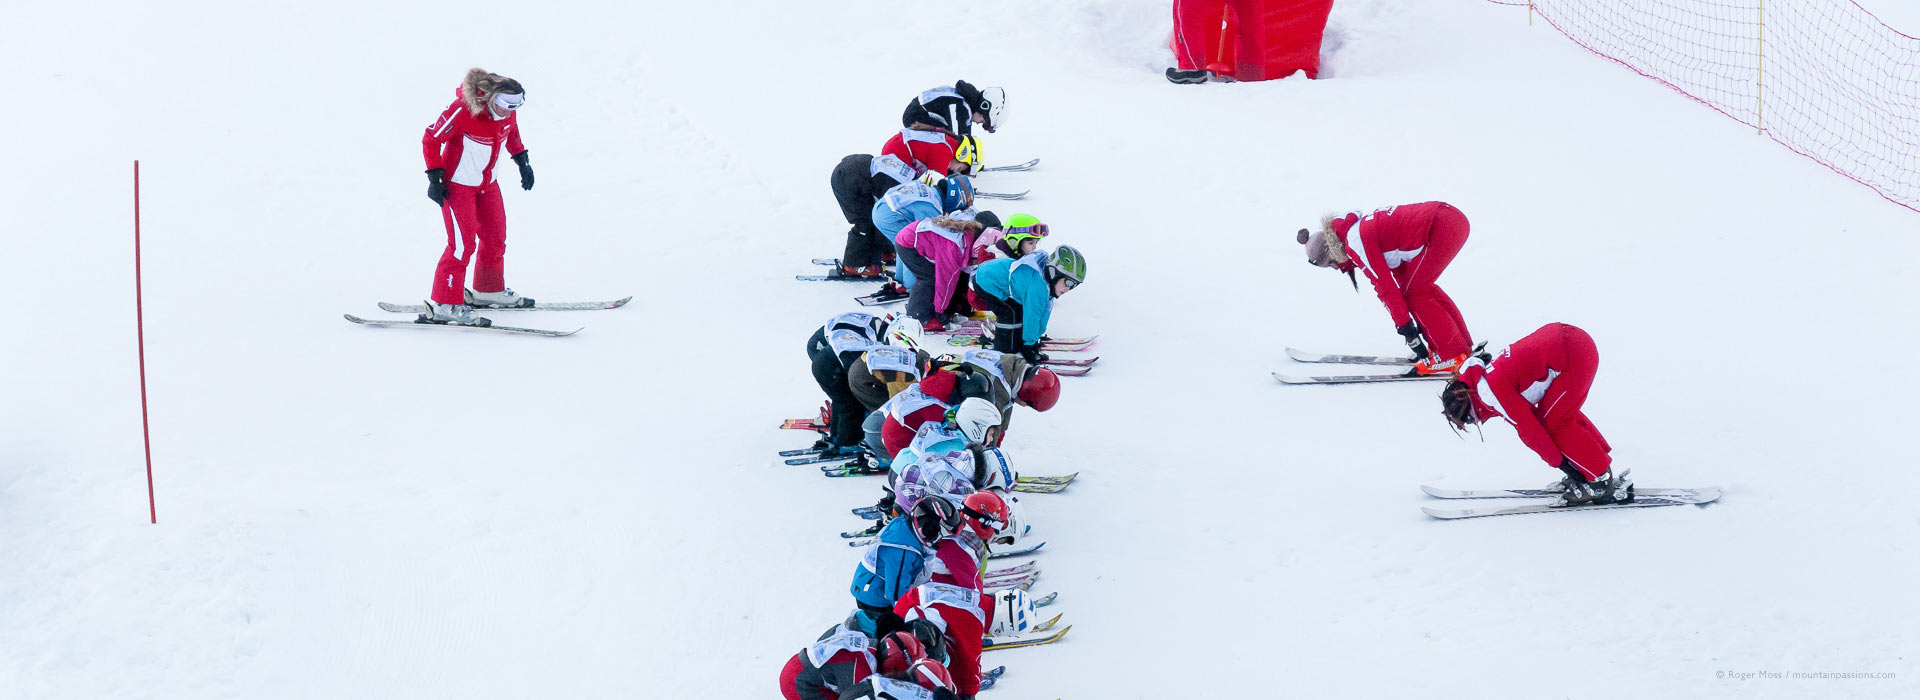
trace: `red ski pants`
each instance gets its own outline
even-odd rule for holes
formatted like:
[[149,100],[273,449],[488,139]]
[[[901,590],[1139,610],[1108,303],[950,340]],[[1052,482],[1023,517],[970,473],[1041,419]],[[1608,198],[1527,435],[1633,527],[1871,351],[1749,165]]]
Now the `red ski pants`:
[[1171,44],[1179,69],[1188,71],[1205,69],[1220,74],[1231,75],[1235,72],[1233,52],[1237,42],[1235,21],[1229,19],[1232,9],[1227,6],[1227,0],[1173,0],[1174,30]]
[[1420,328],[1431,353],[1444,360],[1465,354],[1471,350],[1472,337],[1460,312],[1449,296],[1437,284],[1437,279],[1463,247],[1469,235],[1469,224],[1464,214],[1450,205],[1440,204],[1434,215],[1428,241],[1420,253],[1393,270],[1394,279],[1402,294],[1409,312]]
[[448,242],[437,265],[431,295],[432,301],[443,304],[464,304],[464,291],[469,261],[478,256],[478,263],[473,275],[473,287],[476,291],[496,292],[504,289],[504,261],[506,228],[503,202],[498,182],[478,187],[470,187],[449,183],[442,211]]
[[1606,472],[1611,466],[1610,446],[1594,425],[1580,410],[1588,394],[1597,371],[1598,355],[1597,347],[1590,335],[1578,327],[1557,323],[1536,332],[1555,332],[1560,336],[1564,355],[1563,367],[1556,367],[1560,372],[1536,405],[1536,414],[1556,447],[1590,480]]

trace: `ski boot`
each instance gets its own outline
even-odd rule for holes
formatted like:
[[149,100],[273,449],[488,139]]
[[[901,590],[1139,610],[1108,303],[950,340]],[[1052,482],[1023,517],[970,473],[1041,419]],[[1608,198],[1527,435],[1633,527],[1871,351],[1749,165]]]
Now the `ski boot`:
[[531,308],[536,304],[534,299],[521,296],[510,289],[503,289],[497,292],[480,292],[469,289],[465,291],[465,299],[468,305],[475,308],[491,308],[495,309],[512,308]]
[[464,304],[441,304],[427,301],[427,310],[418,316],[414,322],[425,324],[456,325],[486,327],[492,325],[488,318],[474,316],[472,307]]
[[1631,503],[1634,499],[1634,488],[1628,472],[1624,472],[1617,476],[1610,469],[1599,477],[1591,481],[1584,480],[1576,471],[1562,482],[1565,489],[1553,506],[1564,507]]
[[890,473],[890,468],[879,464],[870,455],[864,451],[851,462],[843,466],[842,472],[851,475],[884,475]]
[[1463,354],[1458,356],[1442,360],[1434,356],[1429,356],[1416,362],[1410,374],[1420,376],[1427,376],[1445,374],[1456,374],[1467,360],[1468,355]]
[[936,315],[922,322],[922,327],[924,331],[936,333],[946,331],[948,327],[941,316]]
[[1211,74],[1205,70],[1198,70],[1186,71],[1180,70],[1176,67],[1168,67],[1165,73],[1167,79],[1171,82],[1177,84],[1204,84],[1211,78]]
[[820,456],[827,459],[851,457],[858,459],[863,457],[867,454],[863,446],[857,444],[853,445],[839,446],[829,444],[821,451]]

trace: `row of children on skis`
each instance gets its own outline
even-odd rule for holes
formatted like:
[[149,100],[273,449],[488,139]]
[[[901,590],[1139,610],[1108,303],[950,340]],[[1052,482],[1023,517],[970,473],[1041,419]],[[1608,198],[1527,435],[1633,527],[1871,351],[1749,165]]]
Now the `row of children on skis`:
[[[1086,259],[1074,248],[1039,249],[1049,229],[1029,214],[1014,215],[1004,222],[990,212],[973,212],[969,173],[979,164],[971,126],[994,130],[1003,114],[1004,92],[960,83],[927,91],[908,105],[902,129],[879,155],[849,155],[834,171],[833,190],[851,226],[840,274],[880,278],[885,262],[895,261],[908,302],[904,315],[845,313],[827,320],[806,341],[813,376],[829,399],[821,438],[814,446],[824,458],[851,458],[842,473],[887,475],[874,530],[849,586],[855,605],[851,614],[789,660],[779,680],[787,700],[972,698],[984,684],[979,659],[986,635],[1024,632],[1032,623],[1032,604],[1021,586],[997,590],[988,577],[989,548],[1014,546],[1028,529],[1013,493],[1018,478],[1001,444],[1017,405],[1045,412],[1059,402],[1060,378],[1038,363],[1054,300],[1085,280]],[[980,335],[979,347],[959,348],[943,341],[949,333]]]

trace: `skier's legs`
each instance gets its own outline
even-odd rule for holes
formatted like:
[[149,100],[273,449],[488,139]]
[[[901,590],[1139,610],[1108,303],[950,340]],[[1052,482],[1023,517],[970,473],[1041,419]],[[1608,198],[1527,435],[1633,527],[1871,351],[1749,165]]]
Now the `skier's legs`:
[[1459,334],[1467,345],[1467,350],[1462,352],[1470,351],[1474,338],[1468,329],[1463,316],[1451,298],[1441,289],[1436,285],[1432,288],[1439,292],[1435,299],[1440,311],[1449,317],[1454,327],[1458,329]]
[[498,292],[504,290],[504,264],[506,225],[502,195],[499,184],[495,182],[482,188],[476,200],[476,207],[479,226],[477,231],[478,243],[473,281],[474,290],[480,292]]
[[895,253],[896,264],[894,274],[896,279],[902,286],[911,289],[917,280],[912,270],[905,265],[902,252],[905,248],[892,240],[891,236],[897,235],[898,232],[891,232],[883,235],[887,236]]
[[476,244],[476,235],[481,225],[476,209],[477,188],[448,184],[447,196],[441,209],[448,242],[437,265],[430,298],[433,302],[441,304],[465,304],[464,292],[468,263],[472,259]]
[[1409,312],[1420,328],[1430,351],[1439,358],[1448,359],[1464,354],[1471,349],[1471,335],[1453,302],[1437,285],[1437,279],[1463,247],[1468,236],[1469,226],[1464,214],[1443,202],[1438,208],[1430,225],[1429,238],[1419,254],[1392,271],[1393,277],[1407,304]]
[[1470,226],[1463,213],[1449,205],[1443,203],[1438,206],[1431,223],[1428,241],[1418,254],[1393,272],[1395,279],[1402,291],[1409,295],[1435,283],[1441,274],[1461,250],[1469,235]]
[[860,440],[860,422],[864,413],[858,400],[851,392],[845,371],[832,347],[822,338],[816,342],[810,344],[809,351],[812,373],[818,384],[831,400],[828,438],[835,446],[847,446],[857,444]]
[[1466,353],[1471,349],[1471,337],[1460,318],[1458,311],[1452,301],[1440,287],[1430,284],[1407,295],[1406,299],[1410,315],[1415,319],[1432,353],[1443,359],[1453,358]]
[[841,262],[845,266],[858,267],[870,265],[874,256],[874,226],[871,220],[871,212],[875,202],[869,187],[868,173],[872,156],[860,154],[846,156],[833,170],[830,184],[832,191],[845,219],[850,225]]
[[1222,23],[1225,12],[1225,0],[1175,0],[1173,4],[1174,30],[1171,44],[1179,70],[1188,71],[1205,69],[1215,59],[1213,55],[1221,40]]
[[898,260],[899,266],[912,270],[914,282],[908,287],[910,295],[906,307],[906,315],[922,322],[932,318],[934,311],[934,263],[926,258],[910,247],[900,247]]
[[863,442],[872,453],[878,457],[878,461],[883,465],[890,463],[890,453],[885,444],[883,436],[883,428],[887,419],[886,412],[877,410],[868,413],[862,423]]
[[983,310],[994,313],[994,334],[992,340],[992,349],[1001,352],[1017,352],[1022,338],[1022,311],[1019,304],[996,297],[977,286],[973,286],[973,297],[983,303]]
[[1537,404],[1537,414],[1542,423],[1550,427],[1579,413],[1588,394],[1597,371],[1598,353],[1592,338],[1583,330],[1570,325],[1557,323],[1541,329],[1548,332],[1558,332],[1562,344],[1563,360],[1549,366],[1559,373]]
[[1545,427],[1554,443],[1589,481],[1605,473],[1611,466],[1610,446],[1590,420],[1581,412],[1575,411],[1569,414],[1563,414],[1558,421],[1546,423]]

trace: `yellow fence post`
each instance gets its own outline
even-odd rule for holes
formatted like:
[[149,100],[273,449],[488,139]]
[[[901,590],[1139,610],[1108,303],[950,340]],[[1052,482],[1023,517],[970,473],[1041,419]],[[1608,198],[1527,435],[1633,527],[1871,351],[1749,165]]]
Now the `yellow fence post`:
[[1764,0],[1757,0],[1757,26],[1756,73],[1756,135],[1764,135],[1763,120],[1764,98]]

